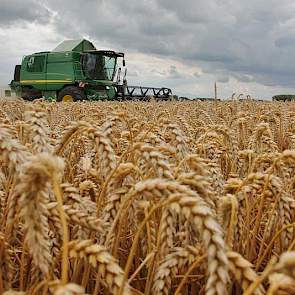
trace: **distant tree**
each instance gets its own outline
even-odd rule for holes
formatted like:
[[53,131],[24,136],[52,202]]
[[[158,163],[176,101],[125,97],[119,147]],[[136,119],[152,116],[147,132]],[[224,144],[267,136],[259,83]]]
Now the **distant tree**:
[[283,94],[281,95],[276,95],[272,97],[272,100],[275,101],[290,101],[295,100],[295,95],[287,95]]

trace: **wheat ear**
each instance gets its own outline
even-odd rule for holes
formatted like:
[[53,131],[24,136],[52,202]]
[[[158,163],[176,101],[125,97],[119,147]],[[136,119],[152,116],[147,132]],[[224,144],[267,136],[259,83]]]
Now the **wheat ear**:
[[[230,251],[226,253],[229,261],[229,267],[230,271],[239,283],[244,291],[256,280],[258,276],[257,276],[256,272],[252,269],[253,265],[247,260],[242,257],[239,253]],[[262,286],[261,286],[255,290],[254,294],[259,295],[261,295],[265,293],[265,292]]]
[[28,249],[33,258],[35,264],[39,267],[43,274],[47,274],[52,261],[50,250],[48,216],[49,214],[45,204],[48,202],[47,188],[50,181],[52,173],[60,174],[63,169],[63,163],[59,158],[51,157],[46,154],[40,154],[36,156],[32,156],[28,163],[24,164],[23,171],[19,178],[19,183],[16,187],[16,194],[20,196],[19,201],[19,205],[21,209],[20,214],[21,217],[24,221],[24,228],[26,233],[25,240],[28,246]]
[[151,195],[160,197],[169,196],[173,199],[173,196],[179,195],[178,201],[173,201],[171,208],[177,212],[183,214],[188,220],[192,220],[193,224],[202,237],[202,240],[206,249],[208,249],[208,264],[209,276],[206,288],[208,294],[226,294],[226,283],[228,279],[228,270],[227,266],[228,262],[225,252],[225,245],[221,228],[214,216],[212,211],[204,200],[195,192],[191,190],[186,186],[178,184],[176,181],[169,181],[162,179],[153,179],[137,183],[134,188],[136,194],[140,194],[151,193]]
[[124,272],[118,264],[114,257],[102,246],[95,244],[90,240],[83,240],[81,241],[71,241],[68,246],[69,246],[69,253],[70,257],[86,258],[92,266],[98,268],[98,272],[101,277],[107,285],[109,290],[113,294],[118,294],[123,282],[124,284],[123,289],[124,290],[123,295],[130,295],[130,289],[128,283],[124,283],[124,279]]

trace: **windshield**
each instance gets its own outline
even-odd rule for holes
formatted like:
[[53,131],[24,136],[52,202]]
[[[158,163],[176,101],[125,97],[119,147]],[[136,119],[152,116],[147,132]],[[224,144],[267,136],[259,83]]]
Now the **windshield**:
[[84,63],[83,61],[84,66],[84,70],[87,77],[87,78],[95,80],[108,80],[113,81],[114,75],[115,74],[116,62],[117,57],[100,54],[87,53],[85,56]]

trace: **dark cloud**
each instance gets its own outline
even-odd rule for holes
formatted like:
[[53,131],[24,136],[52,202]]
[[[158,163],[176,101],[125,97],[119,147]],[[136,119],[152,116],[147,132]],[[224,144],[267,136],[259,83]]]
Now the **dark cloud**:
[[39,1],[35,0],[12,0],[14,1],[8,0],[1,0],[0,5],[1,9],[0,10],[0,25],[3,26],[11,25],[15,23],[24,21],[29,22],[35,22],[44,23],[49,21],[51,14],[49,10]]
[[223,75],[225,76],[221,76],[217,77],[217,82],[224,83],[228,83],[229,81],[229,76]]
[[82,34],[87,35],[94,39],[128,51],[134,51],[157,55],[164,58],[171,57],[181,60],[185,63],[195,65],[200,65],[212,73],[217,70],[227,71],[226,76],[236,77],[239,81],[251,82],[250,76],[262,83],[284,85],[288,84],[291,79],[281,79],[282,73],[295,73],[294,67],[290,65],[290,60],[294,60],[295,48],[295,33],[293,24],[295,7],[291,0],[272,0],[264,1],[250,0],[246,1],[192,0],[151,0],[143,1],[131,0],[121,1],[117,0],[96,2],[79,0],[75,1],[65,0],[61,2],[56,0],[47,1],[47,5],[58,13],[57,29],[64,31],[66,35],[78,36]]
[[[291,0],[222,0],[147,0],[143,1],[133,0],[99,0],[61,0],[26,1],[18,0],[14,1],[2,0],[0,14],[0,28],[5,24],[17,23],[19,21],[30,21],[45,22],[53,19],[56,32],[66,38],[75,38],[86,37],[91,39],[96,45],[132,53],[141,53],[158,57],[164,60],[169,58],[182,63],[186,66],[192,67],[191,79],[203,79],[207,75],[213,76],[213,79],[224,83],[233,78],[242,83],[251,83],[255,82],[268,86],[276,86],[293,87],[295,46],[295,2]],[[149,70],[158,77],[165,77],[170,80],[180,81],[185,75],[179,72],[179,67],[155,68],[154,66]],[[134,77],[140,77],[140,71],[135,70],[129,74]],[[195,69],[201,67],[201,72]]]
[[249,75],[246,75],[238,73],[232,73],[232,76],[238,80],[239,81],[247,83],[250,83],[255,81],[253,77]]

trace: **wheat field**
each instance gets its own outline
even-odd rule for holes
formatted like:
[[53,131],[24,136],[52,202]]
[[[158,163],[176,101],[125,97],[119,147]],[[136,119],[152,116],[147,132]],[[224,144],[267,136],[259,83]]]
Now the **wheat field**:
[[242,101],[190,102],[113,102],[50,103],[40,100],[32,102],[2,99],[0,103],[0,146],[1,154],[0,187],[0,293],[5,295],[22,294],[114,294],[118,295],[137,294],[185,294],[247,294],[295,294],[295,174],[295,103]]

